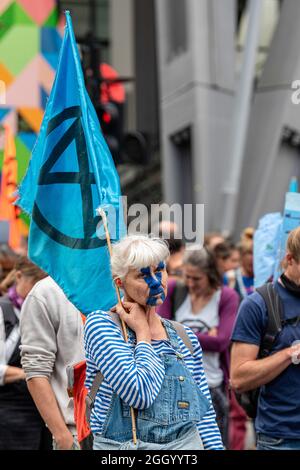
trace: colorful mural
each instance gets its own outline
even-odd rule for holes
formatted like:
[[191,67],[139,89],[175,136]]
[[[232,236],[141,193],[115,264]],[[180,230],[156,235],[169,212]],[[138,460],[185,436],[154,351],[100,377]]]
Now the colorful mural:
[[[58,14],[55,0],[0,0],[0,83],[5,84],[5,94],[1,93],[0,110],[0,126],[7,122],[15,136],[18,165],[18,183],[23,178],[41,123],[46,103],[53,83],[61,41],[61,29],[58,25]],[[2,167],[3,155],[3,132],[1,132],[0,153],[0,168]]]

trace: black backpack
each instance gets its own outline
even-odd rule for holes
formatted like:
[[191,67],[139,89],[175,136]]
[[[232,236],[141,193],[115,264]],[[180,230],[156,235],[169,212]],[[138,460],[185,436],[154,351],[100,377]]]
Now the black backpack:
[[[272,347],[278,335],[282,330],[283,326],[287,323],[295,320],[293,319],[285,321],[284,318],[284,312],[282,303],[280,298],[272,283],[268,283],[256,289],[256,290],[263,298],[267,307],[268,317],[268,323],[259,351],[258,358],[265,358],[270,354]],[[241,393],[235,393],[238,402],[250,418],[255,418],[257,413],[257,409],[260,387],[256,389]]]

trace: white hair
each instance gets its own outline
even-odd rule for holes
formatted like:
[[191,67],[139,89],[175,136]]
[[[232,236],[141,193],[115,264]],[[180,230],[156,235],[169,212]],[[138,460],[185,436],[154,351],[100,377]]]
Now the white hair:
[[123,280],[130,269],[141,269],[150,266],[157,266],[161,261],[165,261],[170,254],[167,244],[165,241],[159,238],[151,238],[145,235],[132,235],[124,238],[112,246],[112,254],[111,261],[112,275],[114,279],[119,278]]

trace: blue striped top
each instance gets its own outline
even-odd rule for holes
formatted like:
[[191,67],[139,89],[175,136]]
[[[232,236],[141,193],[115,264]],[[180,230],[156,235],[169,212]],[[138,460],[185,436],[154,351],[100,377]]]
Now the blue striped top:
[[[129,406],[139,409],[150,407],[159,393],[164,377],[164,366],[159,354],[168,353],[172,347],[169,340],[153,340],[151,345],[146,342],[140,342],[135,345],[124,341],[121,330],[113,321],[109,313],[102,311],[95,311],[88,316],[85,326],[84,338],[87,362],[87,368],[85,385],[89,390],[97,371],[101,370],[104,379],[96,395],[94,407],[91,414],[91,429],[93,433],[101,433],[105,419],[114,390]],[[202,351],[198,339],[189,328],[185,327],[194,347],[194,354],[192,355],[179,336],[178,341],[186,364],[203,394],[211,401],[210,395],[202,363]],[[198,425],[199,433],[205,449],[210,450],[219,450],[223,449],[220,433],[216,421],[215,412],[212,405]]]

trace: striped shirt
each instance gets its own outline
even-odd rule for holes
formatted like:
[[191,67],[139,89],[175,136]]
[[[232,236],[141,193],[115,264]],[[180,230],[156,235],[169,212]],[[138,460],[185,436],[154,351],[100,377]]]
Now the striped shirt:
[[[153,340],[151,345],[142,341],[136,344],[125,342],[120,329],[113,321],[109,313],[102,311],[96,311],[89,315],[86,322],[84,335],[87,364],[86,380],[85,386],[90,389],[96,373],[100,370],[104,377],[103,381],[97,393],[91,416],[91,429],[94,434],[102,432],[103,426],[114,391],[118,394],[123,401],[134,408],[141,409],[150,407],[158,395],[165,376],[164,366],[159,355],[171,353],[172,347],[169,340]],[[190,329],[185,327],[195,350],[192,355],[179,336],[178,342],[186,364],[199,388],[211,403],[211,399],[207,384],[202,362],[202,351],[198,339]],[[219,450],[223,449],[220,433],[217,424],[214,410],[212,405],[197,426],[205,449],[210,450]]]

